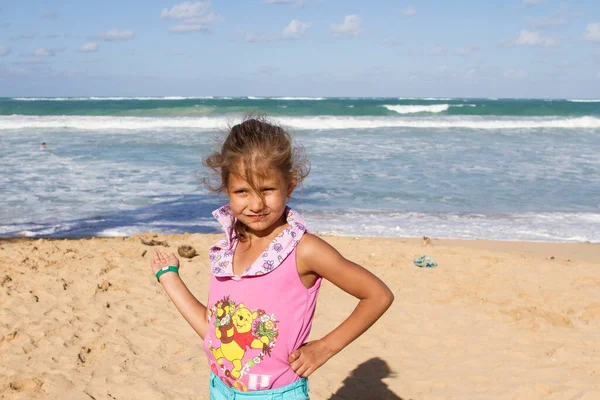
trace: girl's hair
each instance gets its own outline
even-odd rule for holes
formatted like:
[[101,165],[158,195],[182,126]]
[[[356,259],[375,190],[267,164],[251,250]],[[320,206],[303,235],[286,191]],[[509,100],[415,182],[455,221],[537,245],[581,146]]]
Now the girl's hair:
[[[252,188],[262,196],[257,180],[266,177],[269,169],[277,169],[282,173],[287,183],[300,184],[310,171],[310,164],[307,158],[303,147],[293,144],[290,136],[284,129],[268,120],[265,115],[250,115],[241,123],[230,128],[226,138],[223,142],[220,151],[216,151],[206,157],[202,164],[220,176],[219,185],[212,185],[207,178],[201,179],[206,187],[213,192],[223,192],[228,188],[230,174],[235,174],[247,181]],[[246,226],[237,220],[233,227],[237,236],[242,241],[247,239]]]

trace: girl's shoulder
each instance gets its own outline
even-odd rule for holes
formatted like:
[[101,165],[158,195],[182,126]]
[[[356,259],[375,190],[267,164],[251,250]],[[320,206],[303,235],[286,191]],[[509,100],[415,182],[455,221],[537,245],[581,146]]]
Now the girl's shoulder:
[[314,271],[324,264],[334,261],[341,256],[337,250],[322,238],[308,232],[305,232],[301,238],[297,246],[296,260],[299,268]]
[[317,236],[306,231],[302,236],[299,241],[296,248],[297,250],[297,257],[305,257],[309,256],[312,251],[318,250],[318,247],[322,245],[321,242],[327,243]]

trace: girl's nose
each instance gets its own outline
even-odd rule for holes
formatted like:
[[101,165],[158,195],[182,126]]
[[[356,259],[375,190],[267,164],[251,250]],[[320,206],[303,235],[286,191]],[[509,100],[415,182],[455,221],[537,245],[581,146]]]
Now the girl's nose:
[[250,210],[254,213],[260,213],[264,208],[264,202],[262,198],[256,193],[252,193],[250,198],[250,202],[249,206]]

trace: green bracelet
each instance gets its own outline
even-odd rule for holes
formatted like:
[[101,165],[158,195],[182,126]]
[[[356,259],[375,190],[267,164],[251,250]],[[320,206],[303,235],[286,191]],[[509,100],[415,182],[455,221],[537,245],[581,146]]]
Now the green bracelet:
[[167,272],[173,272],[178,274],[178,272],[179,268],[175,266],[166,266],[157,271],[155,275],[157,279],[160,283],[159,279],[161,275]]

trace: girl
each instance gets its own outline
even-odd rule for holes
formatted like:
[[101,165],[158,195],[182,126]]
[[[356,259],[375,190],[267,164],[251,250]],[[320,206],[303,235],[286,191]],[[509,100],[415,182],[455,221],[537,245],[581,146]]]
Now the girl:
[[[386,311],[393,301],[393,295],[387,286],[367,270],[343,257],[325,241],[307,232],[304,219],[286,204],[293,190],[308,174],[308,162],[299,149],[292,147],[290,136],[281,128],[269,123],[263,118],[245,120],[231,129],[219,152],[213,153],[203,163],[220,175],[220,186],[212,190],[227,193],[230,203],[213,212],[214,217],[222,224],[226,235],[208,250],[211,266],[208,306],[204,306],[192,295],[178,275],[179,260],[173,254],[153,253],[152,270],[182,315],[203,340],[211,371],[210,396],[211,400],[232,399],[308,399],[307,377],[369,328]],[[311,326],[320,285],[323,278],[360,300],[355,309],[342,324],[325,336],[317,340],[306,342]]]

